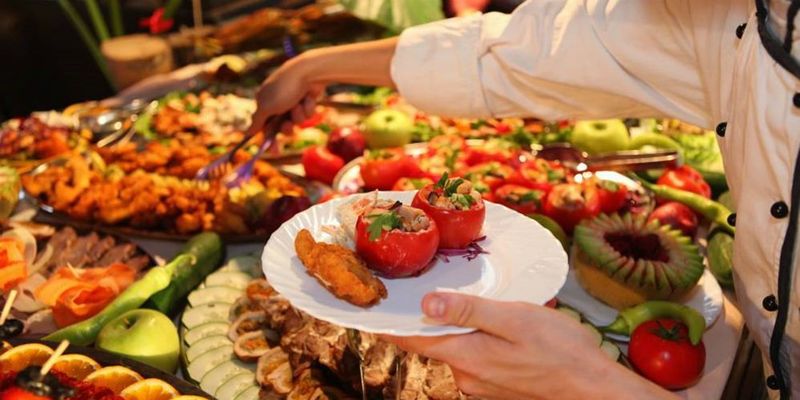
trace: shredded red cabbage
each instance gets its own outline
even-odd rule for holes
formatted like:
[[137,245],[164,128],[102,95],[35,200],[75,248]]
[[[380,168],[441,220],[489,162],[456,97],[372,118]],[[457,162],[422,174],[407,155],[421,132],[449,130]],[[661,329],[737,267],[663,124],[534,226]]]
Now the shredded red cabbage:
[[483,236],[476,239],[463,249],[439,249],[434,257],[446,263],[449,263],[449,257],[454,256],[460,256],[470,261],[482,254],[489,254],[489,252],[482,248],[478,242],[485,240],[487,236]]

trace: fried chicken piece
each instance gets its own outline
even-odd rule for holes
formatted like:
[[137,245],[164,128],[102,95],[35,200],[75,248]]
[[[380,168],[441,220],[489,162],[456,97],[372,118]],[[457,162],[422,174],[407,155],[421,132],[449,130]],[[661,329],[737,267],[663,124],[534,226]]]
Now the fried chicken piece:
[[298,234],[295,240],[295,249],[301,261],[306,268],[308,273],[313,276],[328,290],[335,296],[357,306],[366,307],[376,304],[383,298],[387,298],[387,291],[383,283],[370,272],[363,261],[352,251],[339,245],[321,243],[317,243],[309,231],[303,228]]

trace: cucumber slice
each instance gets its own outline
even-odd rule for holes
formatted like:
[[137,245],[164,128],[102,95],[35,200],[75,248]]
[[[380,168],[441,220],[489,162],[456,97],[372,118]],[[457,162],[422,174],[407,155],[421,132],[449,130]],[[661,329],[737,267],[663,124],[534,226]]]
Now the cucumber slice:
[[196,342],[194,345],[190,346],[186,352],[186,360],[191,363],[194,359],[207,352],[220,347],[233,345],[233,342],[225,335],[219,335],[213,336],[206,337]]
[[250,281],[253,279],[251,275],[243,272],[233,271],[219,271],[221,272],[216,272],[208,276],[205,281],[206,287],[208,288],[216,286],[222,286],[234,288],[241,290],[245,289]]
[[232,345],[217,348],[203,354],[188,364],[187,371],[189,378],[198,383],[204,375],[217,366],[234,358],[233,349]]
[[246,372],[234,376],[221,385],[215,393],[215,397],[219,399],[232,399],[251,387],[257,386],[255,376],[252,372]]
[[572,318],[577,322],[581,322],[581,317],[580,313],[573,309],[568,307],[563,306],[559,306],[558,305],[557,310]]
[[215,367],[203,376],[200,382],[201,389],[207,393],[215,393],[226,381],[235,376],[244,373],[255,374],[255,364],[246,364],[236,360],[231,361],[225,362]]
[[188,302],[192,308],[211,303],[227,303],[232,305],[240,297],[244,294],[242,290],[236,288],[225,286],[212,286],[202,289],[193,291],[188,297]]
[[226,335],[230,327],[230,323],[226,321],[213,321],[202,324],[192,329],[185,331],[184,338],[185,344],[190,347],[200,340],[209,336],[222,335]]
[[241,256],[239,257],[235,257],[229,260],[219,271],[237,271],[246,273],[254,277],[258,277],[262,275],[261,259],[253,256]]
[[619,359],[621,352],[617,345],[609,341],[603,341],[600,347],[602,351],[608,355],[611,360],[616,361]]
[[181,319],[184,326],[190,330],[205,323],[215,321],[227,321],[231,304],[225,303],[210,303],[194,308],[188,308],[185,310]]
[[595,327],[592,324],[588,323],[583,323],[582,325],[588,329],[595,336],[596,340],[597,346],[600,346],[603,341],[603,336],[601,332]]
[[260,389],[256,386],[249,388],[242,392],[233,399],[236,400],[257,400],[259,399],[259,395]]

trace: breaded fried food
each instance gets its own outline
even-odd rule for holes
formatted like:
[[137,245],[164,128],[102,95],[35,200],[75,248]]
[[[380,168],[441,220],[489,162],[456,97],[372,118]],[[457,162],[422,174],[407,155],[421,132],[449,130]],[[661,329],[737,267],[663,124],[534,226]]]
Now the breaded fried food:
[[356,253],[340,245],[321,243],[316,242],[308,230],[304,229],[297,234],[295,241],[295,248],[298,256],[310,275],[314,276],[323,286],[335,296],[359,307],[368,307],[376,304],[382,299],[387,297],[387,290],[381,281],[373,275]]

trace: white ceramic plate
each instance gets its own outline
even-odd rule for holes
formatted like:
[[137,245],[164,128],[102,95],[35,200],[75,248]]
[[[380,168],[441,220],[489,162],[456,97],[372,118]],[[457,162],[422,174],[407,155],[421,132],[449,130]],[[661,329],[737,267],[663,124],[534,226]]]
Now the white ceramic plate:
[[[605,326],[614,321],[618,315],[618,311],[589,295],[577,281],[573,270],[570,270],[565,285],[557,296],[559,301],[574,308],[583,314],[586,319],[597,326]],[[706,268],[697,285],[688,295],[682,303],[697,310],[705,317],[707,330],[714,323],[720,314],[723,306],[723,295],[721,287],[711,273]],[[629,341],[628,337],[611,334],[610,337],[622,341]]]
[[[283,225],[271,236],[262,255],[262,261],[265,274],[270,283],[297,308],[317,318],[346,327],[364,331],[402,336],[434,336],[471,332],[468,328],[434,325],[425,320],[420,308],[421,299],[427,292],[442,291],[456,291],[504,301],[523,301],[542,305],[554,297],[566,280],[568,269],[567,256],[557,239],[537,222],[503,206],[488,202],[484,231],[487,239],[480,243],[489,253],[470,261],[457,257],[451,257],[448,263],[438,261],[426,272],[419,277],[399,279],[382,279],[388,290],[388,297],[372,308],[361,308],[334,297],[305,271],[294,250],[294,239],[301,228],[309,229],[318,241],[332,242],[332,238],[321,230],[324,225],[339,225],[336,215],[337,207],[364,194],[333,200],[313,207],[297,215]],[[381,192],[380,198],[399,200],[409,204],[415,192]]]

